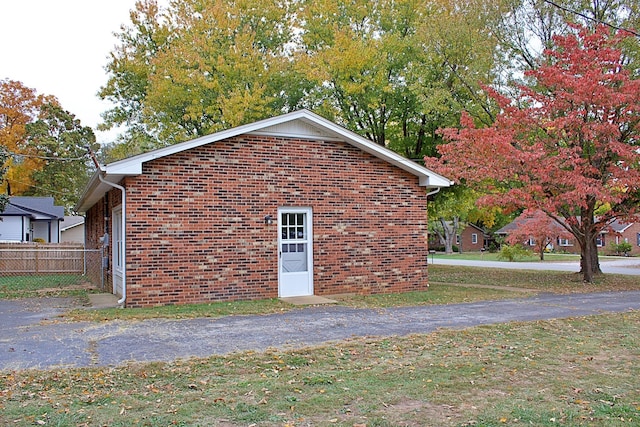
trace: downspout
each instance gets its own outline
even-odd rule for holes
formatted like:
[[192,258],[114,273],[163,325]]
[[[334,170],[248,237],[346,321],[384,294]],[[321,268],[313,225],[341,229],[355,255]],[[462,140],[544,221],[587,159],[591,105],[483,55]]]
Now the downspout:
[[429,197],[429,196],[437,194],[440,190],[440,187],[437,187],[436,189],[432,191],[427,193],[427,197]]
[[122,195],[122,213],[121,218],[122,240],[122,291],[123,295],[121,299],[116,302],[119,304],[123,304],[126,300],[126,230],[126,191],[124,187],[118,184],[112,183],[105,180],[101,175],[105,172],[101,168],[98,172],[98,177],[101,182],[112,187],[117,189],[121,191]]
[[96,167],[99,180],[103,183],[107,185],[120,190],[122,195],[122,213],[121,218],[122,240],[122,298],[116,302],[119,304],[124,304],[126,300],[126,191],[124,187],[120,185],[106,181],[102,176],[105,172],[101,166],[95,154],[89,145],[84,147],[86,148],[89,155],[93,161]]

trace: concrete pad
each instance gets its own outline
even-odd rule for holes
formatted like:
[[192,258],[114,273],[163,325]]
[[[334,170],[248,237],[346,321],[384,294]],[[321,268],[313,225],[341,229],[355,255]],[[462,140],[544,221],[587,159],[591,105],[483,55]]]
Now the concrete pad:
[[335,304],[338,302],[324,297],[313,295],[308,296],[286,297],[279,299],[285,302],[295,305],[316,305],[331,304]]
[[120,299],[116,295],[108,293],[103,293],[99,294],[89,294],[88,296],[91,304],[90,308],[95,309],[114,308],[119,307],[118,300]]

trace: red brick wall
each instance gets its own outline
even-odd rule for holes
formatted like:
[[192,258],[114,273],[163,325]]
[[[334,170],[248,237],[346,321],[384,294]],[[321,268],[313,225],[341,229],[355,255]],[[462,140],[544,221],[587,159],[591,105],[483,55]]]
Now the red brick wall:
[[[629,254],[636,256],[640,255],[640,247],[638,244],[638,233],[640,233],[640,222],[635,222],[635,223],[628,227],[618,238],[618,243],[624,242],[625,240],[630,243],[632,248]],[[608,236],[608,244],[611,242],[616,243],[616,236]],[[637,219],[640,221],[640,217]]]
[[[100,239],[105,233],[112,234],[111,212],[113,208],[121,204],[121,192],[115,189],[110,191],[97,203],[86,212],[85,225],[85,244],[88,249],[96,249],[102,247],[103,245]],[[104,281],[105,291],[113,292],[112,269],[112,242],[105,248],[104,255],[108,260],[108,264],[104,271]]]
[[311,207],[313,211],[314,294],[358,293],[363,294],[422,290],[427,288],[427,242],[426,189],[418,186],[418,178],[345,143],[250,136],[241,136],[147,162],[143,168],[143,175],[127,179],[127,306],[141,306],[278,297],[277,224],[264,225],[265,214],[276,218],[278,207]]
[[[461,225],[465,227],[460,234],[460,243],[458,246],[465,252],[479,252],[484,246],[484,236],[482,232],[476,228],[471,226],[467,226]],[[472,236],[474,234],[476,234],[477,238],[476,242],[474,244]]]

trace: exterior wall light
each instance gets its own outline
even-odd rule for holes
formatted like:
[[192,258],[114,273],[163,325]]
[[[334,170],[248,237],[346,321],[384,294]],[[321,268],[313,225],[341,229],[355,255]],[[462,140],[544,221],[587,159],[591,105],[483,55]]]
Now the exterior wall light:
[[273,217],[271,215],[267,215],[264,217],[264,221],[265,225],[269,225],[273,224]]

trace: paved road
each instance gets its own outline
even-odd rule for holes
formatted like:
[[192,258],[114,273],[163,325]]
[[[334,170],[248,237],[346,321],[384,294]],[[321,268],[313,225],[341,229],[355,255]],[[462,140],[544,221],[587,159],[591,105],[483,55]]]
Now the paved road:
[[477,325],[571,317],[632,310],[640,310],[640,291],[628,292],[564,295],[545,294],[521,299],[438,306],[402,307],[387,309],[358,309],[336,306],[316,306],[278,314],[247,316],[233,316],[216,319],[164,320],[65,323],[56,321],[55,316],[69,308],[70,299],[48,299],[45,306],[33,307],[34,300],[0,300],[0,370],[121,365],[131,361],[169,361],[182,358],[201,357],[247,350],[262,351],[272,347],[290,349],[365,336],[389,336],[431,332],[440,328],[463,328]]
[[[429,262],[434,264],[443,265],[455,265],[479,267],[513,269],[536,270],[548,270],[578,272],[580,271],[579,261],[571,262],[512,262],[490,261],[475,261],[459,259],[443,258],[434,257],[433,260],[430,256]],[[627,258],[629,259],[599,261],[601,268],[604,273],[630,275],[640,275],[640,258]]]

